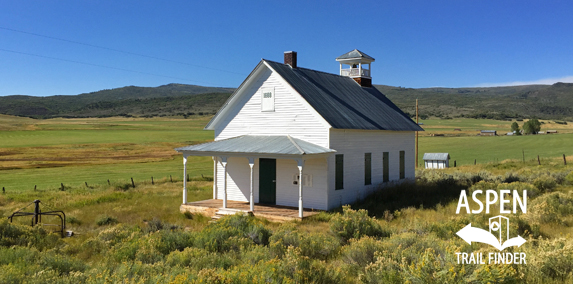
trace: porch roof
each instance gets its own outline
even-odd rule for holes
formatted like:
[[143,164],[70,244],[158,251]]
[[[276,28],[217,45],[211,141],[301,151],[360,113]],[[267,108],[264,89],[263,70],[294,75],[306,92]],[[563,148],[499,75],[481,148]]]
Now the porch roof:
[[442,161],[449,160],[450,158],[449,153],[424,153],[423,160],[438,160]]
[[324,154],[334,153],[337,151],[327,148],[292,137],[288,135],[272,136],[244,135],[236,137],[212,142],[176,148],[175,150],[183,153],[202,156],[221,155],[231,155],[235,154],[250,155],[301,155]]

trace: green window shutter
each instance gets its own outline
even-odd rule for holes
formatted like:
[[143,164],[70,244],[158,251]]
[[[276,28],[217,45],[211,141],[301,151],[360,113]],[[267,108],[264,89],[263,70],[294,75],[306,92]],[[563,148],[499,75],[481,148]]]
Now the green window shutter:
[[405,177],[405,151],[400,151],[400,179],[404,179]]
[[335,157],[335,190],[343,189],[343,174],[344,176],[343,154],[337,154]]
[[383,152],[383,182],[388,182],[389,180],[389,152]]
[[372,184],[371,179],[371,153],[365,153],[364,161],[365,167],[365,185],[369,185]]

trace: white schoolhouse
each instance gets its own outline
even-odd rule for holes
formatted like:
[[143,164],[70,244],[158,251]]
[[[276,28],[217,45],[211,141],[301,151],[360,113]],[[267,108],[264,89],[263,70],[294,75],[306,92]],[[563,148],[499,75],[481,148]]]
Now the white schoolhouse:
[[[214,130],[215,136],[214,142],[184,147],[175,149],[183,154],[185,166],[188,156],[212,156],[214,161],[214,176],[213,199],[223,199],[223,208],[227,208],[227,200],[250,202],[251,212],[255,203],[299,207],[299,218],[303,217],[303,208],[327,210],[362,199],[385,183],[415,178],[414,136],[416,131],[424,131],[377,89],[372,84],[370,65],[375,59],[356,49],[336,58],[340,65],[340,74],[333,74],[297,67],[297,52],[284,52],[284,64],[263,59],[233,94],[204,129]],[[183,204],[187,203],[186,185],[184,185]]]

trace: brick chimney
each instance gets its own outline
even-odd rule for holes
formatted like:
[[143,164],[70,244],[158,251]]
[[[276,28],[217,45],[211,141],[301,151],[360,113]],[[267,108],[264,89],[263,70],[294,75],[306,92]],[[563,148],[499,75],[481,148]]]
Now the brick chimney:
[[297,52],[293,51],[285,51],[284,54],[284,64],[288,64],[289,65],[293,68],[297,68]]

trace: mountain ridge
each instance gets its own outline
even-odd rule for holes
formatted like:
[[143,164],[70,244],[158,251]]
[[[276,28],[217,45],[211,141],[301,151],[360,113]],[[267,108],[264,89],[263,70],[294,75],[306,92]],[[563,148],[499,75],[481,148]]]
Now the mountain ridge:
[[[209,87],[173,83],[154,87],[127,86],[68,96],[61,95],[44,97],[17,95],[0,97],[0,113],[4,114],[40,118],[65,117],[93,117],[122,115],[137,116],[214,114],[235,89],[231,88]],[[460,117],[504,119],[517,118],[532,118],[573,120],[573,83],[556,83],[552,85],[532,85],[489,87],[447,88],[442,87],[420,88],[410,88],[381,85],[374,85],[378,89],[403,110],[411,115],[415,114],[415,100],[419,99],[419,111],[421,118],[430,117],[447,118]]]

